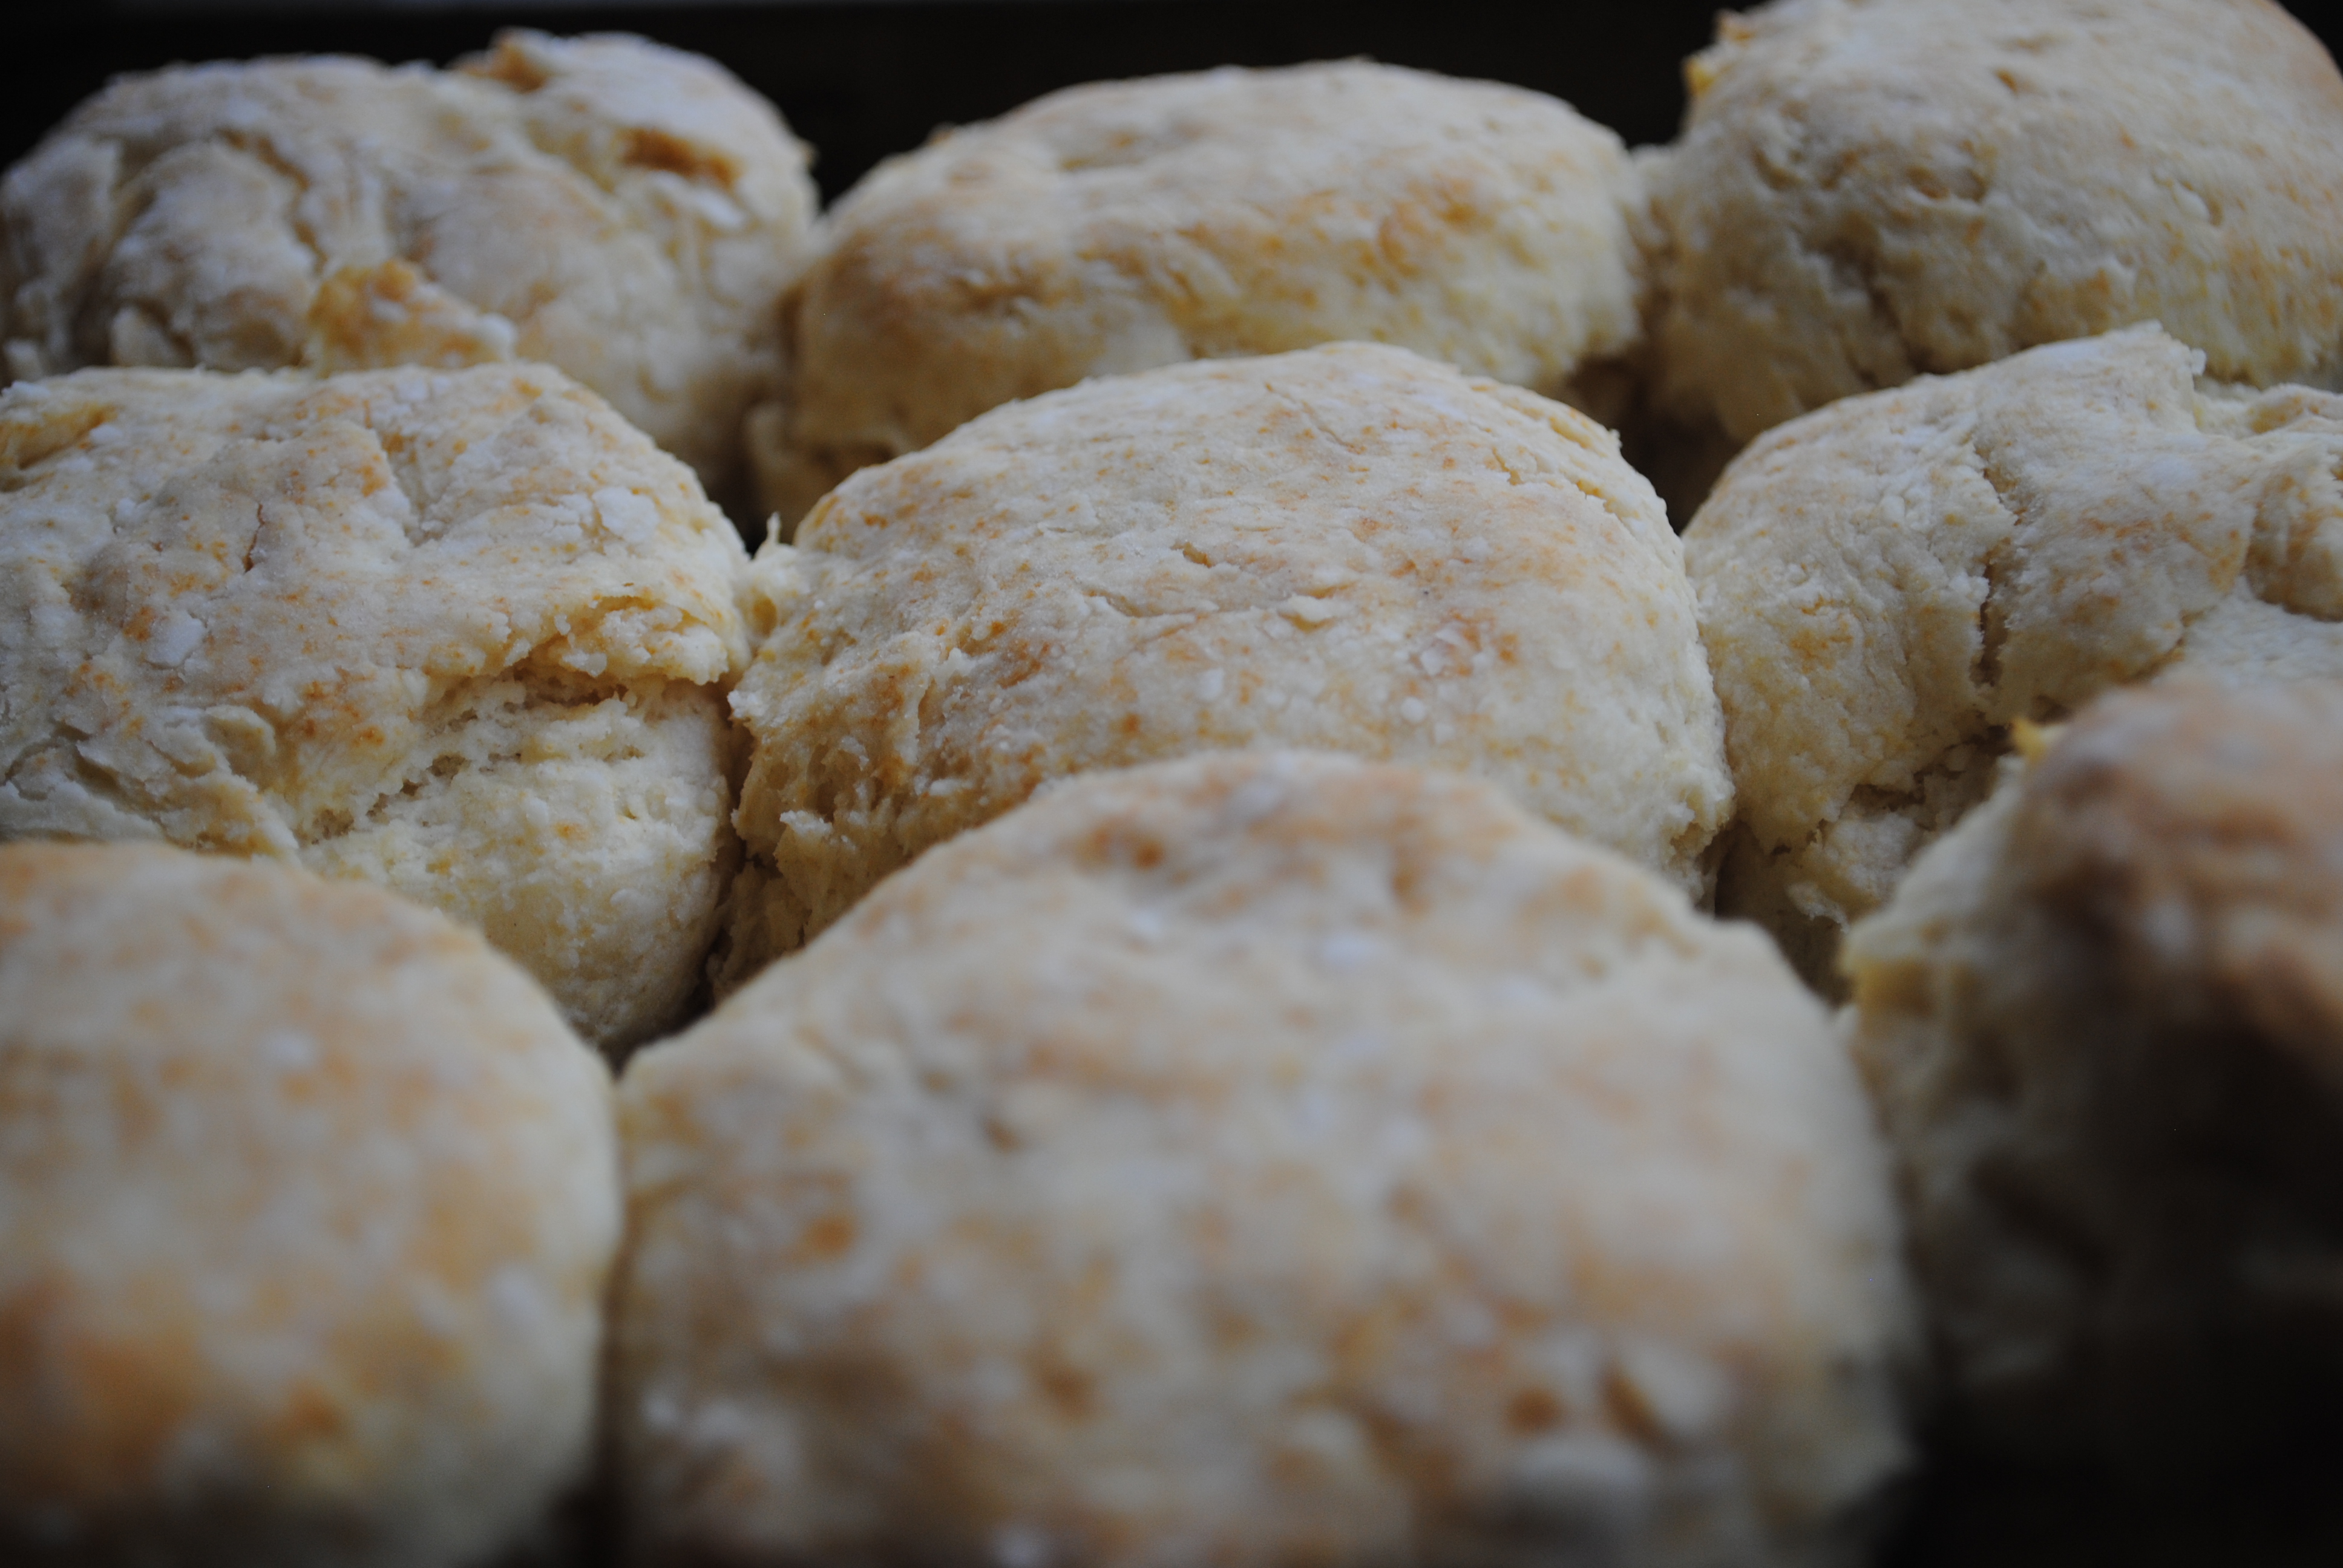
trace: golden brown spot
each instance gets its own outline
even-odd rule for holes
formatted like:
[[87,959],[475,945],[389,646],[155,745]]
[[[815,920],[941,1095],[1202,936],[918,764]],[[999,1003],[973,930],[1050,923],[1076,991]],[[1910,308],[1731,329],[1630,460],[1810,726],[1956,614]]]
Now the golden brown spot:
[[1333,1339],[1330,1348],[1334,1364],[1347,1379],[1357,1379],[1377,1371],[1390,1360],[1403,1331],[1403,1308],[1399,1302],[1387,1301],[1345,1324]]
[[736,179],[739,171],[733,161],[716,149],[694,144],[669,132],[653,127],[636,127],[629,131],[623,157],[628,164],[673,173],[690,179],[709,179],[729,186]]
[[293,1390],[273,1424],[277,1437],[287,1444],[314,1443],[340,1436],[347,1423],[347,1413],[338,1403],[318,1389],[315,1382],[305,1382]]
[[1560,1402],[1547,1389],[1532,1387],[1523,1390],[1515,1395],[1507,1407],[1507,1421],[1512,1430],[1525,1433],[1543,1432],[1554,1426],[1561,1421],[1563,1412]]
[[806,1226],[789,1255],[792,1262],[816,1263],[832,1261],[842,1255],[852,1247],[859,1234],[857,1224],[851,1215],[841,1211],[834,1211],[819,1217]]
[[1061,1415],[1072,1420],[1087,1420],[1093,1407],[1093,1380],[1086,1372],[1054,1360],[1041,1362],[1034,1370],[1034,1381],[1045,1397]]
[[197,1404],[194,1382],[200,1362],[185,1330],[151,1321],[147,1332],[119,1342],[75,1330],[71,1292],[44,1282],[0,1307],[0,1402],[23,1410],[43,1390],[69,1391],[70,1416],[51,1425],[38,1443],[11,1445],[13,1465],[20,1469],[9,1478],[19,1492],[65,1504],[104,1494],[158,1466],[169,1442]]

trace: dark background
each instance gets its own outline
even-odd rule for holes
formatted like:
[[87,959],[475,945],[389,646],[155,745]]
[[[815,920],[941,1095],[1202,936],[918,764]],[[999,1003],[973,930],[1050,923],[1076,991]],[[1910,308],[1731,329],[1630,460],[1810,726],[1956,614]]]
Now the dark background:
[[[1232,64],[1266,66],[1349,55],[1517,84],[1560,96],[1636,146],[1673,138],[1684,108],[1680,61],[1710,39],[1715,0],[1644,0],[1641,3],[1499,0],[740,0],[703,4],[490,3],[459,0],[42,0],[10,6],[0,72],[0,165],[20,158],[51,125],[114,75],[181,61],[326,52],[444,63],[484,46],[500,25],[528,25],[558,33],[628,30],[716,58],[779,106],[793,130],[818,150],[814,172],[826,198],[834,198],[883,156],[919,146],[937,126],[990,118],[1051,89],[1086,81]],[[2298,13],[2332,53],[2343,37],[2343,5],[2332,15],[2302,5]]]
[[[1508,81],[1558,95],[1636,145],[1670,140],[1684,111],[1680,60],[1710,38],[1715,0],[1648,0],[1642,4],[1242,0],[778,0],[689,5],[467,5],[456,0],[280,0],[236,5],[206,0],[45,0],[9,6],[0,71],[0,165],[16,160],[58,119],[115,74],[191,60],[325,52],[444,62],[484,46],[499,25],[523,25],[558,33],[628,30],[716,58],[779,106],[796,134],[817,147],[816,178],[833,198],[884,155],[917,146],[939,126],[990,118],[1049,90],[1083,81],[1230,64],[1269,65],[1355,55],[1459,75]],[[2206,1477],[2167,1497],[2118,1492],[2087,1475],[1995,1474],[1938,1448],[1924,1485],[1908,1500],[1885,1568],[2328,1568],[2343,1560],[2343,1513],[2323,1461],[2307,1476]],[[2343,15],[2298,12],[2334,52]],[[585,1561],[599,1561],[602,1532],[587,1519]]]
[[1654,0],[1642,5],[1494,4],[1481,0],[1409,5],[1282,0],[833,0],[827,4],[632,5],[205,5],[194,0],[85,0],[85,4],[13,6],[0,80],[0,162],[14,162],[61,116],[116,73],[192,60],[321,51],[443,62],[484,46],[498,25],[524,25],[558,33],[628,30],[716,58],[779,106],[794,132],[817,148],[816,178],[832,198],[882,156],[919,146],[936,126],[990,118],[1044,92],[1077,82],[1231,64],[1267,65],[1356,55],[1458,75],[1510,81],[1556,95],[1637,144],[1672,138],[1683,108],[1679,60],[1708,41],[1715,0]]

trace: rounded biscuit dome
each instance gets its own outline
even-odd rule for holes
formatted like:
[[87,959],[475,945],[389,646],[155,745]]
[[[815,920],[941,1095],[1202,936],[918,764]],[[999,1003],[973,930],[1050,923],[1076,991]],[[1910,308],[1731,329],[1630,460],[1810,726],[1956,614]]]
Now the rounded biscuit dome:
[[778,298],[804,257],[815,206],[804,154],[767,102],[706,59],[622,35],[566,39],[514,30],[450,72],[336,57],[206,64],[122,78],[80,106],[0,183],[0,379],[41,377],[91,365],[350,370],[410,363],[447,367],[513,359],[551,362],[592,387],[719,490],[736,477],[744,410],[773,387],[779,368]]
[[929,449],[856,475],[807,518],[796,545],[762,551],[750,577],[759,650],[732,702],[753,748],[737,820],[751,857],[736,900],[726,984],[827,925],[879,878],[935,841],[998,815],[1056,776],[1215,749],[1297,745],[1453,769],[1493,779],[1534,810],[1700,890],[1705,849],[1731,809],[1718,717],[1676,539],[1651,487],[1622,460],[1613,434],[1566,407],[1378,345],[1341,345],[1264,358],[1204,362],[1097,381],[990,413]]
[[2202,357],[2151,327],[2033,350],[1996,365],[1840,402],[1768,433],[1735,460],[1687,528],[1684,545],[1725,723],[1739,814],[1719,880],[1719,908],[1753,916],[1776,932],[1811,981],[1832,986],[1830,960],[1845,925],[1881,903],[1916,852],[1986,793],[2013,720],[2056,719],[2107,688],[2177,668],[2243,680],[2343,672],[2343,397],[2289,386],[2258,394],[2198,383]]
[[1636,255],[1626,225],[1634,173],[1619,138],[1554,99],[1524,90],[1356,61],[1262,71],[1233,69],[1071,87],[882,165],[827,215],[819,251],[789,300],[792,353],[785,397],[753,417],[750,440],[768,502],[789,524],[851,469],[924,447],[988,408],[1105,373],[1125,373],[1195,358],[1275,353],[1346,338],[1392,342],[1483,375],[1560,397],[1582,365],[1624,352],[1638,337]]
[[0,1559],[53,1568],[156,1562],[392,1568],[481,1562],[528,1535],[588,1463],[605,1288],[619,1234],[618,1171],[608,1071],[520,971],[446,919],[372,888],[327,883],[292,866],[191,854],[160,845],[0,844]]
[[1662,879],[1536,820],[1483,782],[1322,755],[1247,752],[1074,779],[923,859],[689,1031],[633,1058],[619,1089],[631,1241],[614,1298],[613,1445],[623,1506],[644,1561],[929,1561],[1116,1564],[1420,1562],[1815,1564],[1859,1562],[1868,1509],[1907,1460],[1897,1392],[1909,1325],[1886,1171],[1857,1080],[1824,1013],[1755,931],[1711,922]]
[[1720,21],[1718,42],[1686,64],[1692,103],[1681,140],[1652,166],[1654,325],[1658,404],[1694,424],[1713,417],[1735,443],[1837,398],[1999,359],[2031,347],[2152,320],[2206,354],[2213,376],[2246,384],[2333,383],[2343,370],[2343,82],[2318,39],[2266,0],[1782,0]]
[[738,850],[729,822],[732,744],[723,695],[749,652],[734,595],[746,558],[736,534],[684,468],[560,373],[539,366],[408,369],[330,377],[106,369],[10,387],[0,401],[0,838],[164,839],[193,848],[297,859],[327,875],[375,880],[477,926],[546,985],[580,1031],[607,1047],[628,1045],[670,1022],[696,988]]
[[2324,680],[2244,688],[2175,678],[2092,703],[1986,804],[1921,859],[1886,907],[1854,928],[1845,950],[1856,1002],[1854,1039],[1900,1164],[1915,1264],[1932,1318],[1950,1415],[1972,1441],[2031,1460],[2089,1460],[2169,1481],[2227,1485],[2259,1468],[2343,1447],[2343,1303],[2327,1285],[2343,1266],[2343,684]]

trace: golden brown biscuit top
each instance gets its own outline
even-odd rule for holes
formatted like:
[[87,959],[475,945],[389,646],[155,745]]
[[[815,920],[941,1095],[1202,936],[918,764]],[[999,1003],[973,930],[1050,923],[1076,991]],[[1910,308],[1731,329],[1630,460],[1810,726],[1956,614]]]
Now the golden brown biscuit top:
[[768,104],[710,61],[621,35],[567,39],[515,31],[453,72],[336,57],[215,63],[123,78],[78,108],[0,185],[0,335],[7,343],[0,377],[39,377],[88,365],[344,369],[410,362],[451,366],[515,358],[557,362],[715,480],[737,447],[739,412],[777,371],[775,300],[797,266],[814,206],[803,154]]
[[1483,782],[1334,757],[1282,752],[1198,758],[1071,779],[996,822],[938,847],[685,1035],[635,1057],[621,1089],[634,1243],[621,1293],[617,1411],[630,1510],[648,1544],[749,1558],[889,1555],[920,1543],[1029,1539],[1063,1563],[1371,1561],[1418,1552],[1507,1563],[1583,1541],[1700,1543],[1699,1560],[1798,1564],[1904,1460],[1889,1370],[1908,1349],[1891,1207],[1866,1107],[1823,1011],[1753,930],[1709,922],[1658,878],[1536,820]]
[[560,373],[539,366],[394,370],[333,377],[103,370],[10,387],[0,401],[0,677],[10,697],[0,740],[0,819],[8,832],[99,831],[96,823],[49,823],[45,812],[155,817],[178,842],[287,853],[407,780],[417,737],[457,721],[468,691],[506,675],[534,681],[550,701],[575,701],[629,682],[722,683],[747,656],[746,634],[731,597],[743,555],[736,535],[684,469]]
[[2208,642],[2205,661],[2244,669],[2270,662],[2286,641],[2338,652],[2330,624],[2343,609],[2343,398],[2295,387],[2245,397],[2197,384],[2201,357],[2152,327],[2034,350],[1996,365],[1835,405],[1768,434],[1735,462],[1684,538],[1745,819],[1765,848],[1799,847],[1865,790],[1916,797],[1951,753],[2018,718],[2051,718]]
[[1785,0],[1720,19],[1718,42],[1685,65],[1692,99],[1684,136],[1653,166],[1660,399],[1684,415],[1714,414],[1735,442],[1835,399],[1999,359],[2031,347],[2152,320],[2206,355],[2214,377],[2259,386],[2343,377],[2343,77],[2316,38],[2268,0]]
[[756,745],[739,821],[752,853],[780,871],[820,928],[859,890],[926,844],[1000,813],[1055,776],[1214,749],[1302,745],[1473,772],[1499,783],[1532,809],[1697,890],[1704,849],[1729,811],[1717,713],[1675,538],[1652,489],[1620,457],[1612,433],[1567,407],[1380,345],[1344,344],[1258,358],[1199,362],[1092,382],[992,411],[931,447],[855,476],[809,515],[795,545],[761,553],[749,582],[760,647],[733,700]]
[[343,1566],[470,1559],[525,1528],[586,1458],[604,1285],[620,1224],[608,1074],[531,981],[471,931],[375,888],[327,882],[295,868],[144,845],[0,844],[0,1552],[31,1540],[110,1562],[149,1556],[160,1543]]
[[986,408],[1082,379],[1194,358],[1280,352],[1346,338],[1386,341],[1553,396],[1583,360],[1624,351],[1637,336],[1635,263],[1624,207],[1634,176],[1619,138],[1544,95],[1357,61],[1269,71],[1224,70],[1071,87],[881,165],[829,214],[824,245],[796,297],[797,389],[790,417],[799,441],[872,444],[890,456],[929,443]]

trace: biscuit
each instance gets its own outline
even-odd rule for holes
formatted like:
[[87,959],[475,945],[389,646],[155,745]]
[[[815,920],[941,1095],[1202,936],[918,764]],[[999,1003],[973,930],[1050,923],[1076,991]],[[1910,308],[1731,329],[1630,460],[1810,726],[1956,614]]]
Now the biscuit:
[[334,377],[104,369],[12,387],[0,399],[0,838],[163,839],[193,848],[297,859],[327,875],[370,879],[475,925],[548,986],[580,1033],[616,1049],[657,1032],[689,1001],[738,852],[728,820],[732,747],[723,694],[749,651],[733,593],[747,562],[737,536],[690,477],[593,396],[547,367],[482,367],[444,373],[411,368]]
[[2031,347],[2152,320],[2206,354],[2213,376],[2243,384],[2334,383],[2343,365],[2343,83],[2318,41],[2268,0],[1787,0],[1720,20],[1717,43],[1685,64],[1692,101],[1683,137],[1651,170],[1655,401],[1682,420],[1717,420],[1734,444],[1837,398],[1995,361]]
[[1885,909],[1855,927],[1845,948],[1857,1005],[1855,1040],[1901,1164],[1916,1265],[1932,1313],[1954,1411],[1974,1439],[2028,1459],[2092,1459],[2138,1473],[2207,1474],[2220,1462],[2342,1446],[2343,1304],[2329,1284],[2343,1264],[2343,686],[2329,680],[2244,689],[2177,678],[2093,703],[2016,779],[1922,858]]
[[749,442],[767,504],[789,524],[850,470],[924,447],[988,408],[1100,375],[1355,339],[1394,343],[1473,372],[1560,397],[1580,366],[1623,353],[1638,338],[1637,255],[1625,224],[1634,173],[1618,137],[1544,95],[1358,61],[1264,71],[1224,70],[1072,87],[891,160],[863,181],[828,215],[818,252],[788,305],[793,342],[785,398],[753,416]]
[[741,416],[778,377],[778,297],[802,260],[815,201],[804,155],[769,105],[709,60],[620,35],[563,39],[516,30],[452,72],[332,57],[190,65],[120,79],[79,108],[0,183],[0,377],[34,378],[100,365],[340,370],[412,363],[450,367],[515,358],[550,362],[587,384],[720,491],[739,466]]
[[991,412],[930,448],[855,476],[807,518],[796,547],[770,547],[751,571],[759,652],[732,700],[752,746],[737,821],[749,849],[722,986],[835,920],[870,884],[931,843],[1000,814],[1051,777],[1215,749],[1303,746],[1474,772],[1498,782],[1531,809],[1700,891],[1706,848],[1731,812],[1718,717],[1676,537],[1609,431],[1565,407],[1378,345],[1342,345],[1255,359],[1203,362],[1105,379]]
[[613,1444],[641,1561],[1119,1564],[1437,1562],[1755,1564],[1857,1562],[1865,1509],[1906,1461],[1897,1382],[1909,1331],[1886,1170],[1856,1078],[1822,1010],[1755,931],[1709,921],[1661,879],[1537,820],[1482,781],[1322,755],[1251,752],[1079,778],[924,858],[689,1032],[636,1056],[619,1088],[631,1242],[614,1299]]
[[521,972],[447,920],[370,887],[327,883],[293,866],[190,854],[160,845],[0,845],[0,1558],[15,1564],[298,1563],[330,1568],[472,1563],[525,1535],[588,1464],[606,1284],[621,1219],[608,1073]]
[[1994,366],[1837,403],[1769,433],[1737,458],[1685,532],[1685,554],[1725,720],[1740,812],[1719,885],[1720,908],[1752,915],[1775,931],[1809,979],[1828,987],[1839,932],[1884,899],[1914,855],[1986,793],[2011,721],[2055,719],[2107,688],[2183,665],[2252,679],[2343,671],[2343,397],[2294,387],[2253,394],[2196,384],[2203,357],[2151,327],[2033,350]]

